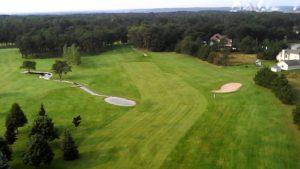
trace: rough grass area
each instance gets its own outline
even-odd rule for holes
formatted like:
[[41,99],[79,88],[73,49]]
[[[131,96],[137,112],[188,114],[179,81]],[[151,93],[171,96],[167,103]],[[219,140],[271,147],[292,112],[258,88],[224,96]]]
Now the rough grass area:
[[[298,158],[300,154],[300,134],[292,123],[291,111],[292,107],[282,105],[270,91],[261,87],[254,85],[252,79],[257,70],[254,65],[250,66],[218,67],[188,56],[171,53],[153,53],[149,52],[147,57],[142,56],[144,52],[127,47],[113,50],[100,55],[83,57],[81,66],[73,68],[72,72],[63,78],[83,84],[96,91],[108,95],[119,96],[137,101],[137,106],[133,108],[126,108],[114,106],[105,103],[101,98],[92,96],[82,91],[64,84],[39,79],[35,76],[21,74],[19,67],[22,61],[20,54],[14,49],[0,49],[0,119],[1,123],[0,132],[4,134],[4,123],[6,114],[13,102],[18,102],[23,108],[31,123],[37,112],[40,104],[44,102],[48,115],[52,117],[58,129],[70,128],[79,147],[80,159],[72,162],[63,162],[60,150],[60,139],[50,144],[55,151],[55,158],[51,165],[43,168],[48,169],[97,169],[101,168],[120,169],[157,169],[161,168],[172,169],[180,168],[184,169],[201,168],[234,168],[243,169],[270,168],[275,169],[289,168],[293,169],[300,168],[300,162]],[[20,130],[17,142],[13,147],[14,153],[11,164],[14,169],[27,169],[32,168],[23,165],[21,157],[26,146],[30,124]],[[210,91],[228,82],[237,82],[243,84],[243,88],[237,93],[219,95],[214,99]],[[36,60],[38,70],[45,71],[49,70],[55,59]],[[75,129],[71,124],[72,118],[80,114],[83,120],[80,127]]]
[[236,53],[232,53],[231,55],[230,53],[229,60],[229,64],[232,65],[240,65],[251,64],[255,64],[255,62],[257,59],[256,54],[248,54]]

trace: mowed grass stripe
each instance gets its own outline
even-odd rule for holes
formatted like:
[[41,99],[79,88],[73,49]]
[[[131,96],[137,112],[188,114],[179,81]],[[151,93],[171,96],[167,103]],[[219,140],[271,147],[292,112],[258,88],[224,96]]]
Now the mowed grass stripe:
[[206,105],[206,100],[197,91],[185,84],[175,77],[168,75],[163,72],[156,66],[152,63],[148,62],[134,62],[130,63],[124,63],[123,65],[127,73],[131,76],[132,80],[137,87],[140,93],[142,98],[137,108],[127,113],[106,126],[102,131],[92,134],[100,137],[110,137],[109,141],[102,142],[95,146],[108,154],[104,155],[99,155],[99,160],[104,156],[111,156],[111,150],[115,150],[113,155],[115,159],[100,166],[111,168],[159,168],[164,160],[176,145],[181,138],[189,129],[205,109]]
[[[218,67],[201,62],[194,58],[187,56],[175,54],[161,53],[151,53],[153,58],[157,64],[167,72],[180,76],[184,81],[203,93],[207,98],[209,104],[208,109],[195,124],[183,139],[179,143],[167,159],[161,168],[179,168],[183,169],[190,168],[201,168],[205,169],[222,168],[254,169],[259,168],[299,168],[300,164],[297,159],[299,156],[299,142],[297,142],[299,135],[294,133],[295,129],[291,122],[292,122],[290,107],[282,104],[269,90],[259,87],[254,84],[252,79],[257,70],[254,66]],[[239,82],[243,83],[242,89],[236,93],[221,95],[217,95],[216,99],[212,99],[212,95],[209,91],[227,82]]]
[[[145,63],[133,64],[126,64],[127,71],[131,72],[133,80],[142,93],[142,97],[147,100],[147,97],[152,98],[156,98],[159,102],[155,104],[160,104],[162,108],[161,115],[161,120],[165,121],[166,124],[169,131],[165,133],[161,132],[157,137],[154,137],[146,143],[150,144],[155,144],[157,138],[163,137],[162,139],[165,145],[169,143],[170,149],[165,149],[163,144],[161,148],[164,153],[157,153],[156,157],[154,161],[159,164],[154,165],[149,164],[149,168],[155,168],[160,166],[159,161],[164,161],[164,160],[171,149],[172,146],[176,145],[178,139],[182,137],[188,129],[192,126],[194,122],[201,114],[205,109],[207,103],[204,97],[197,91],[191,87],[184,83],[176,76],[167,74],[161,71],[155,64],[146,62]],[[178,107],[171,108],[176,105]],[[164,127],[160,130],[164,131]],[[164,114],[165,109],[167,110]]]

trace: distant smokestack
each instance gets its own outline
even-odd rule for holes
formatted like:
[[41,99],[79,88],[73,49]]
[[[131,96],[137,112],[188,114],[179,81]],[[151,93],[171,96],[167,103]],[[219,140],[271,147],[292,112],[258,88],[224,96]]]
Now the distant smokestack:
[[234,0],[233,3],[232,8],[241,8],[242,6],[242,0]]
[[232,11],[236,11],[243,10],[248,11],[265,12],[272,11],[276,10],[276,11],[280,9],[276,8],[269,3],[265,3],[267,2],[264,0],[233,0],[232,9]]

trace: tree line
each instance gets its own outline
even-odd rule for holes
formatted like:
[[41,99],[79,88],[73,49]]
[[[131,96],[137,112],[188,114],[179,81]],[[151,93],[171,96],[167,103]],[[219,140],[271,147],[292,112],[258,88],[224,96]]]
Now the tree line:
[[[54,154],[51,147],[51,142],[54,140],[59,138],[59,133],[55,126],[53,121],[47,114],[43,104],[42,104],[33,123],[28,135],[28,144],[25,150],[24,149],[23,160],[24,164],[33,166],[37,168],[42,165],[46,165],[50,164],[54,157]],[[11,108],[7,116],[5,125],[6,127],[6,131],[4,137],[4,139],[0,137],[0,169],[10,169],[8,162],[12,160],[12,150],[10,145],[14,144],[17,139],[18,133],[18,128],[25,126],[28,122],[26,115],[18,104],[14,103]],[[64,133],[64,136],[61,142],[61,148],[64,160],[68,161],[75,160],[79,158],[79,153],[78,148],[71,134],[70,130],[66,129]],[[78,127],[81,121],[81,117],[79,116],[74,118],[72,122],[75,127]]]
[[296,95],[294,90],[290,84],[289,83],[285,75],[283,74],[277,74],[271,71],[270,68],[266,67],[261,69],[257,72],[257,73],[254,78],[254,82],[258,85],[271,89],[272,91],[276,96],[278,98],[285,104],[293,104],[295,103]]
[[[0,43],[5,44],[15,44],[20,50],[21,54],[25,57],[54,57],[63,55],[63,47],[75,44],[82,53],[93,53],[100,52],[112,46],[117,42],[124,43],[130,42],[136,46],[148,49],[154,51],[174,51],[177,46],[178,51],[182,51],[196,55],[201,47],[209,41],[210,37],[217,33],[220,33],[233,39],[234,46],[239,50],[246,53],[260,53],[260,56],[269,59],[273,59],[269,54],[273,55],[269,48],[280,46],[275,44],[290,41],[299,40],[300,36],[295,29],[299,29],[300,25],[300,14],[275,13],[266,13],[244,12],[235,13],[225,12],[176,12],[172,13],[109,14],[66,15],[58,16],[0,16]],[[179,48],[183,45],[183,49]]]
[[[257,73],[254,78],[254,82],[258,85],[262,86],[263,87],[271,89],[272,91],[275,95],[282,103],[291,105],[296,103],[296,93],[292,87],[289,83],[285,75],[283,74],[277,74],[271,71],[270,68],[265,67],[265,68],[260,69]],[[293,111],[292,112],[294,125],[295,123],[299,128],[300,130],[300,105],[299,103]]]

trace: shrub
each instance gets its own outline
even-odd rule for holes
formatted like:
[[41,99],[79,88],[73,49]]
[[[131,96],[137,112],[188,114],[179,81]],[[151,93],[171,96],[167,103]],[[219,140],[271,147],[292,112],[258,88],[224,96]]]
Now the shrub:
[[300,105],[297,105],[295,109],[293,111],[293,120],[295,124],[300,125]]
[[273,92],[276,96],[278,98],[285,104],[293,104],[294,100],[295,100],[296,96],[294,92],[292,87],[289,85],[288,81],[284,75],[278,75],[270,70],[269,68],[263,68],[259,70],[254,78],[255,83],[258,85],[268,88],[272,89]]
[[274,79],[277,77],[277,74],[271,71],[269,68],[265,67],[265,68],[260,69],[257,73],[254,78],[254,82],[258,85],[268,88],[271,88],[273,84]]

